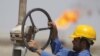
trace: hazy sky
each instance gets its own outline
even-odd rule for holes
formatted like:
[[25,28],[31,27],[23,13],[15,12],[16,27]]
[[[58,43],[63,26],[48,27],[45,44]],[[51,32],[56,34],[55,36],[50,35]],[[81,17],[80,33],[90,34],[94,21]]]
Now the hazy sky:
[[[74,24],[66,30],[59,30],[59,33],[60,37],[66,37],[70,35],[68,34],[71,34],[76,25],[81,24],[87,24],[91,25],[96,29],[97,33],[97,42],[99,41],[100,37],[99,38],[100,34],[100,24],[99,26],[100,22],[100,3],[99,5],[100,0],[27,0],[27,11],[28,11],[34,8],[39,8],[37,7],[45,9],[47,12],[48,10],[48,12],[52,18],[53,21],[64,11],[68,9],[74,8],[78,8],[81,12],[81,17],[77,23],[75,24]],[[9,37],[10,30],[16,26],[18,21],[18,14],[19,4],[19,0],[0,0],[0,38],[4,37],[3,38]],[[89,16],[87,13],[88,10],[91,10],[92,11],[92,15]],[[40,14],[38,15],[37,13],[37,16],[40,16],[43,18],[46,16],[41,16],[42,15]]]

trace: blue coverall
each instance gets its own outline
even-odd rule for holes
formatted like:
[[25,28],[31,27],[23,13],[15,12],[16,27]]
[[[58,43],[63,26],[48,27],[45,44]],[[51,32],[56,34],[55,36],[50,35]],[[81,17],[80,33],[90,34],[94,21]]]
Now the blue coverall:
[[80,52],[75,52],[63,47],[62,47],[61,43],[58,38],[55,39],[51,41],[51,45],[52,53],[54,54],[47,53],[46,51],[42,51],[41,56],[91,56],[90,51],[87,49]]

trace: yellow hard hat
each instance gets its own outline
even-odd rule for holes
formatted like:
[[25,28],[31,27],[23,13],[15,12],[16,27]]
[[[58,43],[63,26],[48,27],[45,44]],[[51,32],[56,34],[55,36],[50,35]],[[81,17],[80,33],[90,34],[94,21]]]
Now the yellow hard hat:
[[96,32],[92,26],[88,25],[78,25],[75,30],[73,34],[72,33],[71,38],[84,37],[85,37],[92,40],[96,40]]

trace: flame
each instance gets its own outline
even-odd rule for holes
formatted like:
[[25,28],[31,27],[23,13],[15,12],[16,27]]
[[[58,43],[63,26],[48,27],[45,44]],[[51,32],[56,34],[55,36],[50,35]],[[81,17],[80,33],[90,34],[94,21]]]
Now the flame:
[[68,28],[71,24],[77,22],[79,15],[78,11],[72,10],[67,10],[69,11],[64,11],[62,15],[55,21],[55,23],[57,27],[57,28],[64,29]]

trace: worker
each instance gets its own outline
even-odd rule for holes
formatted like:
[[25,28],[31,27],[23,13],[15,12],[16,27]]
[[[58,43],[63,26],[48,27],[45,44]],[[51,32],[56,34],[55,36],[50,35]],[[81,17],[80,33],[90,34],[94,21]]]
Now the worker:
[[54,54],[51,54],[45,51],[46,50],[40,50],[42,49],[38,47],[40,46],[36,45],[38,44],[36,41],[32,40],[28,43],[29,47],[32,48],[37,48],[36,54],[37,53],[41,56],[91,56],[90,48],[94,43],[96,39],[96,32],[92,26],[88,25],[78,25],[75,30],[71,36],[71,38],[73,38],[72,42],[73,46],[73,50],[67,49],[69,48],[64,48],[61,43],[61,42],[58,37],[58,33],[56,29],[56,25],[53,23],[48,24],[51,26],[52,26],[54,31],[52,35],[51,33],[52,37],[52,39],[50,45],[51,45],[52,53]]

